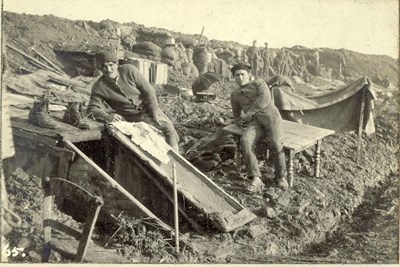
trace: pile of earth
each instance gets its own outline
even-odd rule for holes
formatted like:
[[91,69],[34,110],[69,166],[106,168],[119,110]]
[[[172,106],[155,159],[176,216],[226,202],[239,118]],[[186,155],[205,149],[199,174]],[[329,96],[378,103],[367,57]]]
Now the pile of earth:
[[[56,17],[52,15],[38,16],[26,14],[20,14],[3,11],[3,20],[2,29],[7,42],[30,55],[35,56],[29,49],[33,47],[47,58],[60,67],[68,74],[72,76],[78,75],[74,66],[66,63],[64,59],[56,55],[53,49],[61,49],[94,52],[108,45],[108,38],[117,36],[117,29],[120,29],[121,40],[123,44],[125,39],[129,37],[141,42],[148,41],[155,42],[158,46],[163,47],[163,41],[156,38],[158,35],[171,36],[177,39],[181,37],[189,37],[195,40],[199,38],[199,34],[186,34],[159,28],[149,27],[132,22],[123,24],[109,20],[105,20],[98,22],[78,20],[72,20]],[[344,49],[337,50],[326,48],[319,48],[320,53],[321,67],[337,71],[338,67],[338,60],[343,57],[346,63],[344,70],[345,79],[350,79],[364,75],[371,77],[378,75],[382,77],[388,76],[393,85],[398,83],[398,64],[396,60],[387,56],[373,55],[367,55]],[[6,50],[8,58],[15,63],[9,63],[13,69],[18,70],[18,65],[29,69],[36,70],[37,66],[29,64],[17,53]],[[249,45],[244,45],[233,41],[209,40],[209,48],[226,47],[247,49]],[[316,49],[309,49],[298,45],[286,49],[293,53],[300,51],[307,58],[312,58]],[[130,47],[123,45],[124,51],[127,56],[131,55]],[[279,48],[270,48],[274,52],[278,52]],[[208,41],[207,37],[203,34],[203,40]]]

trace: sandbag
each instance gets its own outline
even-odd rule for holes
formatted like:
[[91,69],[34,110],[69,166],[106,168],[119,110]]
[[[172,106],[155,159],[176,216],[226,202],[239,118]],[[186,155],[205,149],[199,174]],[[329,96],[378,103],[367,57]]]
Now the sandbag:
[[161,53],[162,49],[158,46],[152,42],[146,41],[145,42],[141,42],[136,44],[132,47],[132,52],[135,52],[136,50],[149,51],[156,53]]
[[191,68],[190,63],[183,63],[182,66],[182,71],[185,76],[190,76],[191,72]]
[[135,53],[131,53],[131,56],[137,58],[141,58],[148,59],[154,61],[159,62],[161,61],[161,57],[160,56],[156,56],[143,54]]
[[162,57],[161,60],[161,62],[166,64],[170,66],[174,66],[175,62],[174,64],[175,61],[171,59],[166,57]]
[[141,49],[132,49],[132,52],[139,54],[151,56],[157,57],[161,57],[161,53],[156,51]]
[[231,62],[231,61],[235,55],[234,52],[232,52],[228,50],[224,50],[223,52],[217,54],[217,57],[227,62]]
[[181,36],[175,39],[176,43],[182,43],[185,47],[186,48],[190,47],[191,46],[195,47],[196,45],[197,47],[197,40],[191,37],[187,36]]
[[167,47],[163,48],[163,49],[161,53],[161,57],[163,58],[167,58],[170,59],[174,61],[174,60],[178,60],[179,58],[178,54],[177,53],[173,47]]
[[193,52],[193,62],[194,64],[197,68],[200,74],[204,74],[204,73],[208,72],[208,68],[209,54],[206,47],[196,47]]
[[191,72],[191,76],[195,78],[199,77],[199,72],[196,66],[191,62],[188,64],[190,64]]
[[208,61],[209,55],[208,55],[209,53],[206,47],[195,47],[193,51],[193,60],[196,61],[204,62]]

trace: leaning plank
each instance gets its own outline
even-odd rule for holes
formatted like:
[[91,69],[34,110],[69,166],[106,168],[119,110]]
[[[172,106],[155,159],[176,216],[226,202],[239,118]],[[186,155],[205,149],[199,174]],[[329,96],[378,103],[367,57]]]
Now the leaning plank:
[[57,66],[48,59],[43,55],[35,49],[33,47],[32,50],[33,51],[44,60],[51,66],[56,70],[61,73],[61,74],[66,76],[68,77],[70,76],[63,71]]
[[[180,155],[171,150],[166,154],[170,160],[167,164],[157,161],[152,155],[135,144],[128,137],[113,126],[108,124],[107,131],[120,142],[132,151],[135,156],[139,158],[141,162],[151,169],[172,188],[173,180],[171,176],[172,170],[172,166],[175,162],[178,182],[178,190],[185,198],[188,201],[202,212],[207,215],[208,219],[221,231],[228,232],[253,220],[257,217],[245,208],[236,200],[225,192],[206,176]],[[221,220],[215,219],[219,217],[225,218]],[[247,215],[242,217],[243,213]]]
[[154,220],[162,229],[170,232],[173,233],[173,229],[169,226],[163,222],[155,215],[149,210],[139,201],[134,197],[125,189],[110,176],[103,170],[98,166],[88,157],[79,149],[71,142],[67,140],[64,141],[69,148],[73,150],[86,161],[95,169],[101,174],[101,176],[111,183],[112,186],[117,189],[129,199],[136,206],[148,216]]
[[[171,195],[157,179],[151,174],[149,170],[142,165],[142,164],[137,158],[133,157],[133,160],[138,167],[151,179],[160,191],[162,191],[165,196],[166,196],[172,204],[174,201]],[[187,219],[197,232],[198,231],[202,231],[203,229],[199,224],[188,216],[181,205],[178,205],[178,209],[179,211],[183,216],[183,217]]]
[[6,44],[6,46],[13,50],[17,52],[28,59],[36,64],[42,68],[47,69],[54,72],[58,72],[58,71],[46,65],[41,62],[30,56],[24,52],[13,46],[9,44]]

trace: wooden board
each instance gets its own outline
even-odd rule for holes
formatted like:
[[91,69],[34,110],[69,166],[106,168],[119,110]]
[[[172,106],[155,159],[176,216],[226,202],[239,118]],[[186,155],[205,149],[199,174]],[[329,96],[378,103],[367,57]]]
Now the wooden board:
[[186,200],[192,204],[206,216],[216,227],[225,232],[231,231],[253,220],[257,217],[245,208],[236,200],[225,192],[204,174],[196,168],[183,157],[172,150],[166,153],[170,160],[167,164],[162,163],[149,156],[147,152],[132,142],[128,137],[111,125],[107,129],[109,133],[125,146],[130,149],[133,157],[136,157],[157,175],[164,182],[170,186],[173,184],[172,173],[172,164],[176,165],[178,192],[184,196]]
[[[320,140],[327,136],[331,135],[335,133],[333,130],[330,130],[313,126],[283,120],[282,126],[283,130],[282,142],[284,147],[292,150],[296,153],[316,144],[318,140]],[[233,124],[232,124],[222,128],[227,132],[241,136],[243,132],[243,129]]]
[[90,123],[92,128],[87,130],[83,130],[62,121],[63,112],[52,112],[53,117],[57,122],[59,126],[57,129],[49,129],[38,127],[28,122],[28,115],[29,111],[23,110],[26,115],[19,117],[11,117],[11,125],[13,129],[13,134],[23,137],[32,139],[32,140],[45,142],[54,145],[58,142],[65,140],[68,140],[72,142],[79,142],[93,140],[97,140],[101,139],[101,132],[104,128],[103,124],[91,120]]

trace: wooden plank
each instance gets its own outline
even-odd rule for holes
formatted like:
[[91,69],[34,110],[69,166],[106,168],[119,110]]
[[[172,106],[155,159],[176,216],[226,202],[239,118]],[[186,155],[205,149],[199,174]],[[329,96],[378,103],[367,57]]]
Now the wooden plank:
[[7,47],[17,52],[28,59],[40,68],[46,69],[57,73],[57,70],[54,69],[46,65],[41,62],[30,56],[24,52],[9,44],[6,44]]
[[209,216],[218,222],[217,226],[219,225],[218,229],[228,232],[232,231],[241,226],[249,222],[249,218],[253,218],[250,221],[254,219],[256,216],[251,212],[247,209],[243,209],[238,212],[239,213],[234,214],[228,213],[218,213],[210,214]]
[[16,136],[34,141],[35,142],[43,143],[47,144],[51,146],[55,146],[59,143],[58,142],[57,138],[51,138],[45,135],[43,135],[39,133],[34,133],[20,128],[14,127],[12,127],[12,131],[14,136]]
[[33,51],[44,60],[51,66],[56,70],[61,73],[61,74],[66,76],[69,77],[69,75],[68,75],[57,66],[48,59],[43,55],[35,49],[34,48],[30,49]]
[[[177,163],[178,183],[178,191],[190,202],[206,214],[216,214],[224,212],[233,216],[245,208],[240,203],[225,192],[184,158],[172,150],[169,151],[168,154],[171,160],[168,164],[164,164],[158,165],[152,160],[124,134],[111,125],[108,128],[110,134],[113,136],[128,148],[144,163],[153,170],[170,185],[173,185],[172,177],[170,176],[172,163]],[[232,228],[225,225],[219,225],[219,222],[212,220],[220,230],[222,227],[224,231]],[[250,212],[246,223],[254,219],[256,216]],[[242,219],[242,223],[246,220]]]
[[78,129],[79,132],[63,132],[59,134],[61,138],[62,141],[66,141],[66,140],[70,141],[74,143],[79,142],[96,140],[100,140],[102,136],[102,134],[100,130],[96,129],[82,130]]
[[[292,149],[296,153],[316,144],[317,140],[321,140],[324,136],[330,135],[334,133],[334,131],[328,130],[324,133],[321,131],[317,134],[311,135],[313,134],[305,135],[307,134],[302,135],[298,135],[296,132],[291,130],[292,131],[284,131],[282,139],[283,145],[285,148]],[[223,128],[223,130],[236,135],[242,135],[243,129],[235,125],[231,124]],[[310,127],[302,124],[294,123],[298,129],[300,125],[300,127],[307,128],[307,130],[312,131],[318,127]],[[326,130],[325,128],[321,130]],[[288,126],[289,124],[285,125]],[[302,131],[305,132],[307,131]]]
[[[168,199],[172,204],[174,201],[171,195],[171,193],[167,192],[166,188],[153,176],[142,164],[137,158],[133,157],[132,158],[133,160],[142,171],[146,174],[148,178],[152,180],[152,181],[164,194]],[[187,219],[197,232],[198,231],[202,231],[203,229],[199,224],[188,216],[181,205],[178,205],[178,209],[185,219]]]
[[312,137],[318,139],[320,139],[329,135],[336,133],[332,130],[326,129],[318,127],[302,124],[285,120],[283,120],[282,123],[282,127],[284,131],[284,134],[289,133],[295,133],[298,135]]
[[102,204],[103,206],[103,201],[99,198],[95,198],[95,199],[91,204],[88,212],[87,217],[79,244],[75,258],[75,262],[82,262],[86,254],[88,248],[89,242],[93,232]]
[[58,124],[59,128],[55,129],[50,129],[38,127],[29,123],[27,119],[23,118],[12,118],[11,122],[13,129],[13,133],[22,137],[30,139],[37,141],[44,142],[54,146],[60,141],[67,140],[74,142],[80,142],[84,141],[97,140],[101,139],[101,132],[104,128],[104,124],[94,121],[90,121],[91,129],[82,130],[72,125],[60,121],[59,117],[62,116],[60,112],[54,112],[53,116],[56,120]]
[[310,137],[299,136],[295,134],[289,133],[285,133],[284,137],[282,138],[283,146],[286,148],[292,149],[296,152],[298,152],[307,148],[317,143],[317,139]]

